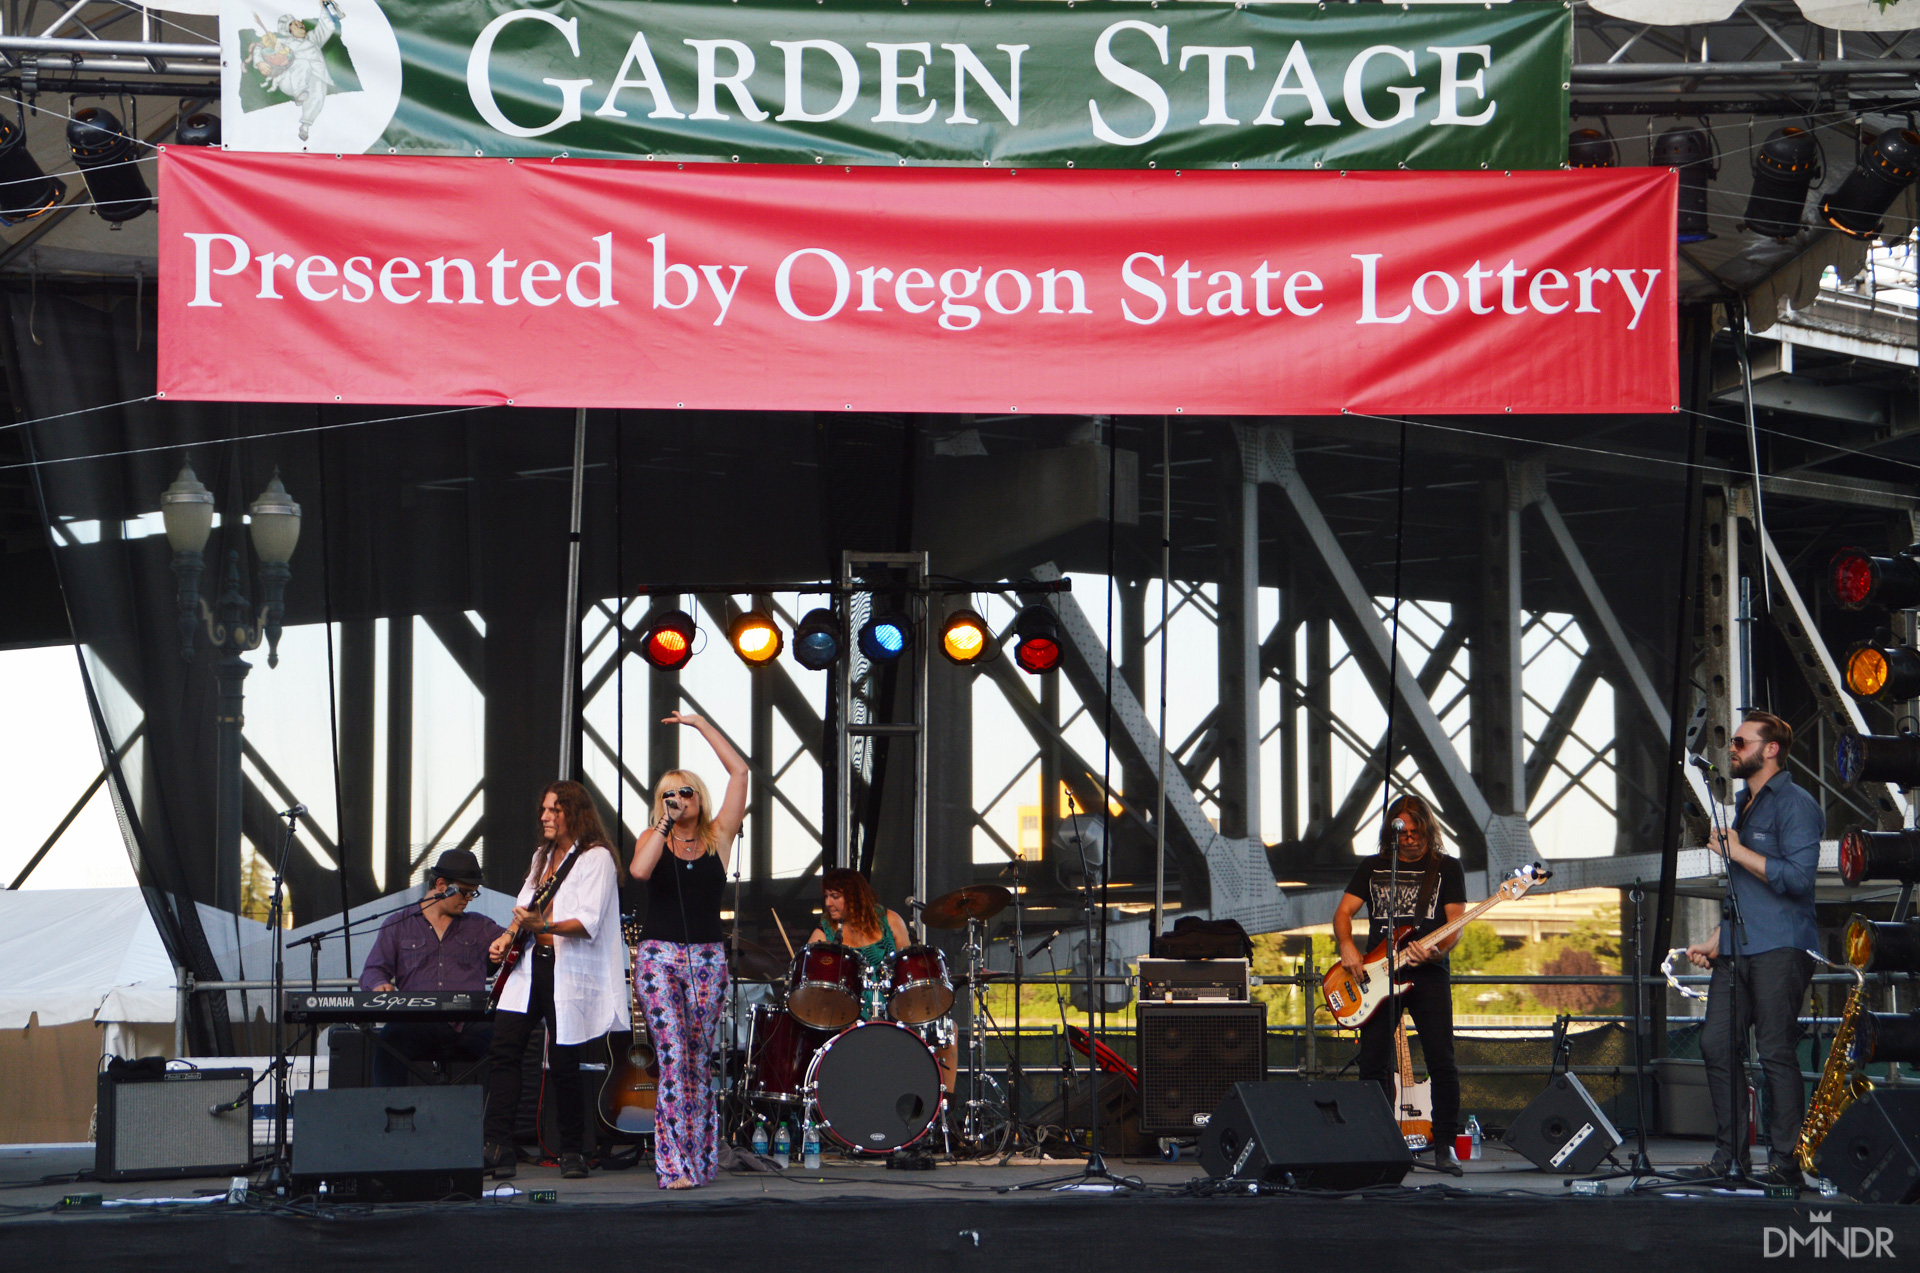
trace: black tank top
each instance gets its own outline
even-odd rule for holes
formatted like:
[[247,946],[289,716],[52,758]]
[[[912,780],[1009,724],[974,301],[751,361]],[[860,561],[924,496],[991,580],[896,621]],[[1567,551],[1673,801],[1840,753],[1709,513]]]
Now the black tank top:
[[679,859],[667,848],[648,880],[648,912],[642,938],[680,944],[714,943],[726,940],[720,916],[726,879],[719,855],[707,852],[690,862]]

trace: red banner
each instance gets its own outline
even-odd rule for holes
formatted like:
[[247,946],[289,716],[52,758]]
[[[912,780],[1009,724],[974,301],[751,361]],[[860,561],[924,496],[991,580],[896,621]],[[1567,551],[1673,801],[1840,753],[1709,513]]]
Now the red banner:
[[1498,173],[966,170],[254,155],[172,147],[161,161],[160,385],[166,396],[188,399],[713,409],[1192,414],[1667,412],[1676,405],[1675,175],[1667,169]]

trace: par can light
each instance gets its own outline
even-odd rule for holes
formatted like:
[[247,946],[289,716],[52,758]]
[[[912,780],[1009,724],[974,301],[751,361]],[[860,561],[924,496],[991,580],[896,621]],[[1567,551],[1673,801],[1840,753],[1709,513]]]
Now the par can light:
[[1920,562],[1906,552],[1891,556],[1876,556],[1857,548],[1843,548],[1831,559],[1828,578],[1834,598],[1844,609],[1857,610],[1872,606],[1895,610],[1920,607]]
[[1612,137],[1597,129],[1584,128],[1573,131],[1569,136],[1568,149],[1569,167],[1574,168],[1615,168],[1618,164],[1617,147]]
[[912,643],[912,622],[899,612],[882,612],[870,620],[862,629],[858,638],[859,648],[868,659],[877,664],[893,662],[901,657]]
[[1839,871],[1845,883],[1853,887],[1870,879],[1908,883],[1920,882],[1920,831],[1912,828],[1884,831],[1856,828],[1842,835],[1839,852]]
[[1920,972],[1920,926],[1913,923],[1877,922],[1856,914],[1850,920],[1844,934],[1844,954],[1849,964],[1864,972]]
[[142,216],[154,204],[141,170],[136,143],[113,114],[99,107],[85,107],[75,112],[67,124],[66,135],[73,158],[80,169],[99,216],[114,225]]
[[1888,1013],[1866,1012],[1856,1018],[1848,1059],[1854,1066],[1861,1067],[1869,1064],[1891,1062],[1913,1063],[1920,1060],[1920,1012],[1906,1013]]
[[985,662],[997,648],[985,619],[972,609],[961,609],[952,613],[946,620],[941,633],[941,651],[954,665],[969,666]]
[[1920,738],[1912,735],[1850,735],[1842,735],[1836,744],[1835,755],[1838,774],[1846,783],[1885,782],[1904,788],[1920,786]]
[[1821,175],[1820,149],[1813,135],[1798,127],[1788,126],[1775,130],[1754,153],[1752,168],[1752,188],[1744,219],[1745,226],[1752,231],[1781,241],[1793,238],[1803,229],[1803,213],[1811,185]]
[[12,119],[0,117],[0,225],[10,226],[42,214],[62,202],[66,194],[65,186],[59,179],[46,175],[26,145],[24,130]]
[[729,626],[728,641],[742,660],[752,666],[762,666],[771,663],[784,650],[784,637],[774,620],[764,612],[757,610],[740,615]]
[[1847,690],[1858,698],[1898,701],[1920,696],[1920,653],[1910,647],[1882,643],[1868,642],[1855,647],[1848,653],[1843,677]]
[[647,664],[663,670],[676,670],[686,665],[692,656],[695,630],[694,619],[684,610],[674,609],[648,616],[641,629],[640,651]]
[[794,640],[794,659],[804,668],[815,671],[825,670],[837,662],[844,652],[844,630],[838,615],[831,609],[823,607],[812,610],[804,615],[795,629]]
[[1890,129],[1876,137],[1863,152],[1857,166],[1834,192],[1826,196],[1820,204],[1820,215],[1829,225],[1852,237],[1869,240],[1880,234],[1884,215],[1901,192],[1920,175],[1920,135],[1912,131]]
[[1651,155],[1653,166],[1678,168],[1679,172],[1677,239],[1679,243],[1698,242],[1711,237],[1708,221],[1708,182],[1717,176],[1718,166],[1713,156],[1712,142],[1707,133],[1700,128],[1673,128],[1661,133],[1652,144]]
[[1015,660],[1021,669],[1029,674],[1038,675],[1053,671],[1058,665],[1061,653],[1058,617],[1050,607],[1040,602],[1023,607],[1015,617],[1013,628],[1016,641]]

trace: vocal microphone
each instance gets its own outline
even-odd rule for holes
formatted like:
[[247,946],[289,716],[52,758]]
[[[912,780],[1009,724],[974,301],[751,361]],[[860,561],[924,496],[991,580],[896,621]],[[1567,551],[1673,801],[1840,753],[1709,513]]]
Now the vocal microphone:
[[1391,824],[1391,829],[1396,835],[1407,830],[1407,824],[1404,817],[1396,817]]
[[209,1105],[208,1110],[209,1115],[216,1116],[236,1110],[249,1101],[251,1096],[251,1087],[241,1092],[241,1095],[228,1102]]
[[667,810],[677,816],[680,810],[680,805],[679,800],[675,797],[667,797],[664,801],[664,805]]
[[297,804],[288,810],[280,812],[277,816],[283,819],[293,819],[305,816],[309,812],[305,804]]
[[1061,935],[1061,930],[1056,929],[1037,945],[1032,951],[1028,952],[1025,958],[1029,960],[1035,959],[1049,948],[1057,937]]
[[1717,767],[1703,755],[1695,754],[1691,756],[1687,762],[1704,771],[1718,773]]
[[905,899],[905,904],[910,911],[922,911],[926,909],[926,905],[909,894]]

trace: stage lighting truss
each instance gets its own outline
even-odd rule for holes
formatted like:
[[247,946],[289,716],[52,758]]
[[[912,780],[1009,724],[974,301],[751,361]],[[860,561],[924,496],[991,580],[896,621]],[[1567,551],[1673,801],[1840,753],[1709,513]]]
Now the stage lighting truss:
[[694,653],[695,621],[686,611],[674,609],[648,616],[640,631],[639,646],[641,655],[651,666],[665,670],[677,670],[685,666]]
[[[1920,882],[1920,831],[1913,828],[1885,831],[1857,828],[1847,832],[1841,839],[1839,853],[1839,869],[1842,879],[1851,887],[1871,879],[1904,883]],[[1849,942],[1853,934],[1849,928]]]
[[1859,643],[1848,652],[1843,678],[1848,691],[1858,698],[1897,702],[1920,696],[1920,651],[1884,640]]
[[959,666],[975,666],[987,662],[998,651],[998,645],[985,619],[972,608],[963,608],[952,613],[945,622],[941,632],[940,649],[948,660]]
[[1920,923],[1873,921],[1857,914],[1850,919],[1844,934],[1844,952],[1849,964],[1863,972],[1920,972]]
[[1829,584],[1836,601],[1847,610],[1859,610],[1872,605],[1894,611],[1920,607],[1920,563],[1914,556],[1917,545],[1896,555],[1876,556],[1857,548],[1844,548],[1834,555],[1829,566]]
[[1835,748],[1836,766],[1839,776],[1846,783],[1883,782],[1903,788],[1920,786],[1920,738],[1910,734],[1888,735],[1849,735],[1840,736]]
[[754,610],[740,615],[729,625],[728,636],[729,643],[744,662],[755,667],[768,665],[780,655],[785,645],[784,638],[777,624],[769,614],[759,610]]
[[840,618],[832,609],[823,607],[812,610],[804,615],[795,629],[793,641],[793,658],[804,668],[815,671],[824,670],[834,665],[843,655],[845,648],[844,626]]
[[884,610],[876,613],[861,630],[858,639],[860,651],[874,664],[892,663],[902,657],[912,645],[913,627],[911,620],[898,611]]
[[1061,652],[1058,617],[1049,605],[1036,603],[1023,607],[1015,617],[1012,628],[1015,639],[1015,660],[1022,671],[1035,675],[1051,672],[1058,666]]

